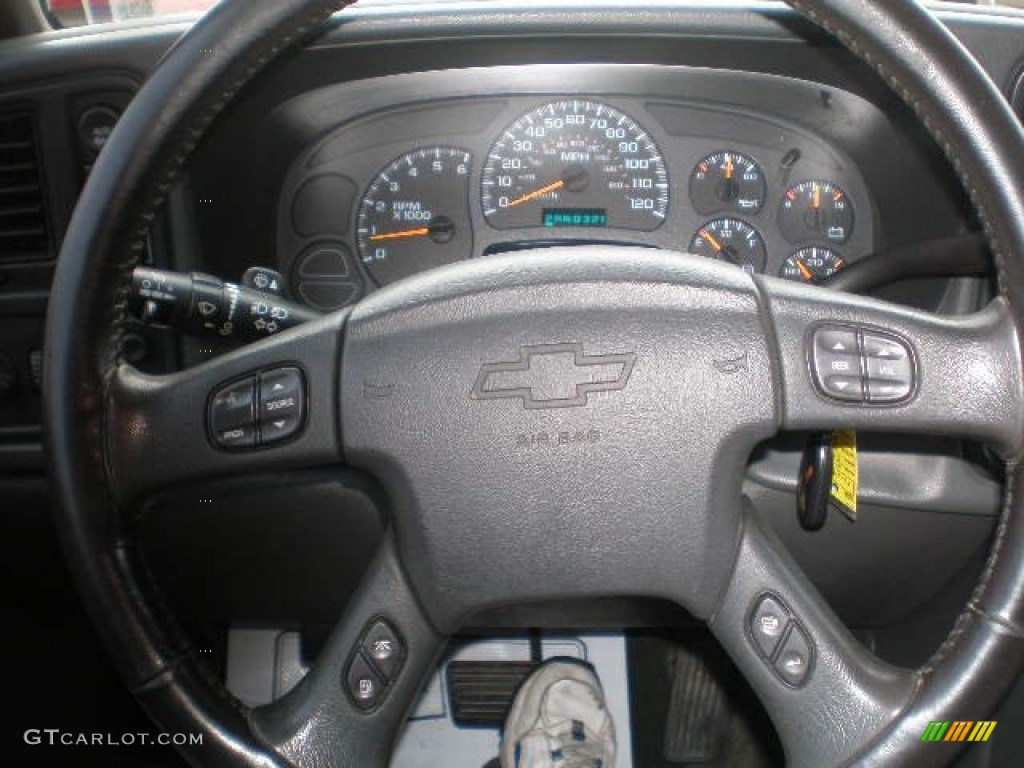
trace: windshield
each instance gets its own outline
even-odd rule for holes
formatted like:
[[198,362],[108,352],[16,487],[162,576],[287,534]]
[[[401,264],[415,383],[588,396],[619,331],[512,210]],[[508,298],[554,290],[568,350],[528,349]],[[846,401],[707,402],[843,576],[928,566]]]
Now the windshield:
[[65,27],[109,22],[135,18],[148,18],[171,15],[186,12],[204,11],[215,4],[218,0],[43,0],[44,9],[48,11],[55,25]]
[[[204,11],[215,4],[218,0],[40,0],[55,26],[66,27],[142,18],[152,18],[190,12]],[[1024,0],[952,0],[969,4],[989,6],[1009,6],[1024,8]],[[385,2],[389,0],[363,0],[364,5],[368,2]],[[414,2],[425,2],[429,0],[410,0]]]

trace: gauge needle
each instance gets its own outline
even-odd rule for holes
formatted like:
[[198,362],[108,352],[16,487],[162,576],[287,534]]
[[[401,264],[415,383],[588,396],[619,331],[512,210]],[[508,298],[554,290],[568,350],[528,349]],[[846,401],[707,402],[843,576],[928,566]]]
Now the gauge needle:
[[795,262],[800,273],[802,277],[806,280],[812,280],[814,277],[814,275],[800,259],[796,259]]
[[733,160],[731,155],[727,155],[726,158],[725,172],[725,176],[727,180],[731,180],[733,176],[734,168]]
[[816,210],[820,208],[821,196],[821,187],[816,183],[813,187],[812,204],[812,208]]
[[719,253],[723,251],[723,246],[710,234],[705,230],[701,230],[700,235],[706,239],[712,246],[715,250],[715,251]]
[[506,208],[513,207],[537,198],[549,193],[560,189],[564,187],[566,182],[562,179],[534,191],[521,196],[511,201],[505,206]]
[[431,231],[429,227],[420,228],[373,235],[368,238],[371,242],[400,239],[422,237],[430,235]]

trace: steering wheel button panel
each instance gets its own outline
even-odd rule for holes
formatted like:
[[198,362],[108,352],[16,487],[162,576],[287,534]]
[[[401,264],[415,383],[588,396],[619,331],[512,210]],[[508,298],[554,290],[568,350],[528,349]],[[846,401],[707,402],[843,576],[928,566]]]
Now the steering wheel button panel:
[[371,666],[361,653],[357,653],[350,662],[346,676],[346,688],[354,704],[360,709],[366,711],[374,709],[383,699],[385,688],[385,682]]
[[798,623],[793,623],[774,664],[776,672],[785,683],[793,687],[799,687],[806,681],[810,673],[813,660],[813,648],[805,633]]
[[777,648],[784,634],[789,623],[789,614],[785,607],[774,596],[764,595],[757,603],[750,617],[750,634],[758,650],[765,659],[771,659]]
[[395,680],[404,660],[405,652],[404,644],[395,630],[386,622],[378,619],[365,634],[361,643],[363,651],[387,682],[391,683]]
[[865,402],[873,404],[893,404],[907,399],[913,392],[916,379],[914,360],[909,343],[895,335],[849,326],[820,325],[814,330],[811,346],[811,369],[815,385],[821,393],[832,399],[848,402]]

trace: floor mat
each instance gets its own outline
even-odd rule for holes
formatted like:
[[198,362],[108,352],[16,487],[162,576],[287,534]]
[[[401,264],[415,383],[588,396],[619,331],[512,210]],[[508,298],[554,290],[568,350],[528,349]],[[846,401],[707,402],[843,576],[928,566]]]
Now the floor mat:
[[683,768],[691,765],[709,768],[772,768],[784,765],[783,751],[766,713],[747,683],[712,636],[704,630],[694,629],[670,633],[644,634],[631,637],[628,644],[631,677],[635,762],[641,768]]

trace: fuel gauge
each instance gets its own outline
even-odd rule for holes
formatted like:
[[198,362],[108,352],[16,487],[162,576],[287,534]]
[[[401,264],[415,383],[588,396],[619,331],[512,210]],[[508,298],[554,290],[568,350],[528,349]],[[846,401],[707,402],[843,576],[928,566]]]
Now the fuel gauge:
[[764,270],[766,259],[766,249],[762,237],[752,226],[738,219],[722,218],[708,222],[695,233],[689,248],[691,253],[728,262],[738,266],[748,273],[758,273]]

